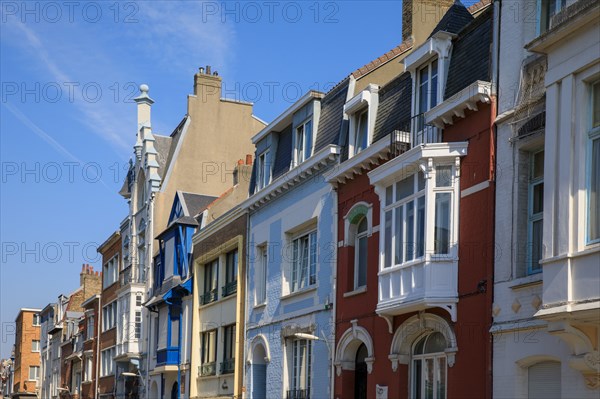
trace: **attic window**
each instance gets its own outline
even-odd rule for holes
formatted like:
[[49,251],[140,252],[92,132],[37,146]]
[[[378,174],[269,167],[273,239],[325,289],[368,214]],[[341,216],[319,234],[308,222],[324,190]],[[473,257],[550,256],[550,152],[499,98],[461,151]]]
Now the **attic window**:
[[297,127],[295,130],[294,143],[294,149],[295,165],[302,163],[312,155],[313,143],[313,134],[312,119],[308,119]]
[[257,185],[256,183],[257,190],[261,190],[270,183],[271,177],[269,150],[263,152],[258,156],[257,169]]
[[349,152],[350,156],[356,155],[367,148],[372,141],[374,124],[378,106],[378,94],[379,86],[371,84],[368,87],[346,103],[344,107],[344,112],[348,115],[350,124],[349,145]]

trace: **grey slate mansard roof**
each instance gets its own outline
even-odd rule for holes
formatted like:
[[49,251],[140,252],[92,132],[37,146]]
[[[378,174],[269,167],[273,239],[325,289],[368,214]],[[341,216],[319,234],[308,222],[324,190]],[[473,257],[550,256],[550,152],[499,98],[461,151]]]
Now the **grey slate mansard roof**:
[[474,18],[464,5],[460,1],[456,1],[448,10],[441,19],[431,33],[429,37],[433,36],[437,31],[443,31],[456,34],[474,19]]
[[181,192],[182,196],[186,206],[188,212],[187,212],[186,216],[193,218],[208,207],[208,205],[219,197],[191,193]]
[[492,18],[493,12],[491,6],[458,33],[458,37],[454,39],[444,96],[444,101],[461,90],[478,80],[485,81],[490,81],[491,67]]

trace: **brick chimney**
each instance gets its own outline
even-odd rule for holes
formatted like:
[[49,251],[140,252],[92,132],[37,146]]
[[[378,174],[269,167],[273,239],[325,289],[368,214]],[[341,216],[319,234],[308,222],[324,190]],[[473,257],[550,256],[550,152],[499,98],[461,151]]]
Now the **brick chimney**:
[[238,185],[241,179],[245,179],[249,182],[251,176],[252,170],[252,160],[253,158],[251,154],[246,154],[245,160],[241,159],[237,161],[237,164],[233,173],[233,185]]
[[402,4],[402,41],[412,38],[414,43],[423,43],[436,25],[441,19],[447,10],[454,4],[455,0],[404,0]]
[[83,290],[83,300],[88,299],[92,295],[99,294],[101,290],[102,274],[94,271],[93,266],[87,264],[82,265],[82,270],[80,274],[80,286]]
[[220,100],[221,94],[222,80],[217,71],[211,71],[211,66],[207,65],[206,67],[200,67],[198,73],[195,74],[194,79],[194,96],[200,96],[203,101],[209,99]]

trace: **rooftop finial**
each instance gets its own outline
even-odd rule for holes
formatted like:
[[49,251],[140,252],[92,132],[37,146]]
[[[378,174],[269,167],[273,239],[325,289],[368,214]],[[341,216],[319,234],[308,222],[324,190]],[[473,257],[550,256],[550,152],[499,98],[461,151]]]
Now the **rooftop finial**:
[[146,84],[141,84],[139,87],[139,88],[142,93],[146,93],[147,94],[149,90],[149,86]]

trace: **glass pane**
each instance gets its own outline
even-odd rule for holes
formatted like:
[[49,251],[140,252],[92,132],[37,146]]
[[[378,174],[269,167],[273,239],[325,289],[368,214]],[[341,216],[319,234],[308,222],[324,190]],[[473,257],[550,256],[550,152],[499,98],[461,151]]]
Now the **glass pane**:
[[430,109],[437,105],[438,87],[437,88],[438,82],[438,61],[436,60],[431,63],[431,71],[430,94],[430,104],[429,109]]
[[422,374],[422,359],[417,359],[413,361],[413,398],[420,399],[421,397]]
[[544,185],[543,183],[539,183],[533,186],[532,201],[532,215],[535,215],[539,213],[543,212],[543,203]]
[[302,162],[304,160],[303,156],[304,152],[303,150],[304,142],[304,127],[303,125],[297,128],[296,141],[296,154],[297,160],[298,162]]
[[434,253],[437,254],[447,254],[449,251],[450,223],[450,203],[451,193],[437,193],[435,201],[435,210]]
[[424,241],[425,219],[425,197],[423,196],[417,199],[417,224],[416,245],[417,257],[422,257],[424,254]]
[[418,114],[422,113],[428,110],[428,67],[421,69],[419,77],[419,101],[418,106],[419,104]]
[[593,108],[592,113],[592,127],[594,128],[600,126],[600,83],[593,84],[592,93],[592,104]]
[[312,140],[313,142],[312,133],[312,121],[308,121],[304,126],[304,131],[305,129],[304,136],[304,151],[305,151],[304,155],[304,159],[308,159],[311,156],[312,152]]
[[425,390],[424,395],[426,399],[433,399],[434,389],[434,359],[430,358],[425,360]]
[[[600,239],[600,138],[596,138],[592,143],[591,156],[591,169],[589,199],[588,218],[589,222],[588,233],[588,240],[595,240]],[[595,85],[600,87],[600,84]]]
[[541,266],[539,263],[542,257],[542,250],[543,246],[542,239],[543,231],[543,220],[539,220],[532,223],[532,239],[531,248],[532,254],[531,267],[531,271],[533,272],[541,270]]
[[533,155],[532,163],[531,178],[532,179],[543,177],[544,171],[544,151],[541,151],[534,154]]
[[411,176],[396,183],[396,201],[399,201],[413,194],[414,192],[414,175]]
[[385,213],[384,230],[384,267],[388,267],[391,266],[392,256],[392,211],[388,211]]
[[436,360],[438,360],[437,371],[437,399],[446,399],[446,357],[440,357]]
[[316,277],[317,255],[317,234],[318,233],[314,232],[310,234],[309,238],[310,240],[310,252],[309,283],[311,285],[316,283]]
[[412,201],[406,204],[406,239],[405,237],[406,245],[406,261],[412,260],[415,256],[415,248],[414,225],[414,206],[415,202]]
[[368,130],[367,121],[368,120],[366,110],[359,115],[358,119],[356,136],[355,147],[355,154],[366,148],[368,139],[367,130]]
[[418,191],[425,189],[425,180],[424,173],[421,171],[420,170],[417,174],[418,186]]
[[426,345],[425,346],[424,353],[436,353],[443,352],[447,346],[446,341],[443,335],[439,332],[434,332],[427,337]]
[[452,186],[452,166],[436,166],[436,187],[447,187]]
[[401,206],[394,209],[395,215],[395,245],[394,260],[394,264],[401,264],[403,261],[403,253],[404,239],[403,235],[404,225],[404,206]]
[[359,234],[367,231],[368,224],[367,222],[367,218],[365,217],[363,217],[358,225],[357,232]]
[[428,337],[428,335],[422,337],[415,345],[413,352],[415,355],[423,354],[424,346],[426,341]]
[[386,189],[386,206],[391,204],[393,201],[393,186],[388,186]]
[[368,237],[364,236],[359,239],[358,247],[357,250],[359,251],[358,260],[357,287],[366,285],[367,267],[367,238]]

